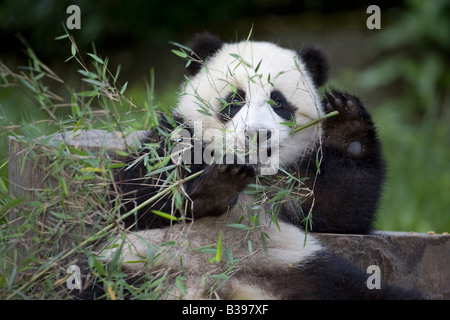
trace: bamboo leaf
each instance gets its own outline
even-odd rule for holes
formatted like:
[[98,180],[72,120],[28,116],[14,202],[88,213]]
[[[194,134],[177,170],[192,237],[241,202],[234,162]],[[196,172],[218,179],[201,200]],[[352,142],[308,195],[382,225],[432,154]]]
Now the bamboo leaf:
[[123,86],[120,91],[120,93],[122,96],[125,91],[127,87],[128,83],[128,80]]
[[82,168],[81,171],[87,173],[93,172],[100,173],[107,173],[107,170],[100,168],[88,167],[84,167],[86,168]]
[[220,232],[219,235],[217,247],[217,250],[215,259],[218,263],[219,262],[221,261],[222,251],[222,232]]
[[180,218],[178,218],[172,215],[156,210],[151,210],[151,212],[159,216],[169,220],[176,221],[180,220]]
[[257,73],[259,69],[262,62],[262,59],[261,59],[255,69],[255,73]]
[[89,260],[89,264],[90,266],[95,268],[95,270],[99,272],[102,276],[105,276],[106,274],[106,272],[103,265],[95,256],[91,255],[90,255],[88,259]]
[[177,42],[169,41],[169,44],[173,45],[180,48],[181,49],[183,49],[187,51],[192,52],[192,51],[193,50],[188,47],[184,45]]
[[268,252],[266,240],[265,241],[266,234],[262,232],[261,232],[260,236],[263,249],[266,256],[268,256]]
[[236,228],[244,230],[248,230],[251,228],[246,225],[242,224],[230,224],[226,226],[234,228]]
[[96,61],[103,65],[104,63],[104,61],[95,55],[90,53],[86,53]]
[[58,36],[53,39],[55,40],[61,40],[66,38],[69,37],[69,34],[63,34],[65,35]]
[[188,58],[188,55],[183,51],[172,49],[171,52],[180,57],[184,59]]
[[186,295],[186,290],[182,281],[186,279],[185,278],[181,276],[178,276],[176,279],[176,285],[180,290],[183,295]]

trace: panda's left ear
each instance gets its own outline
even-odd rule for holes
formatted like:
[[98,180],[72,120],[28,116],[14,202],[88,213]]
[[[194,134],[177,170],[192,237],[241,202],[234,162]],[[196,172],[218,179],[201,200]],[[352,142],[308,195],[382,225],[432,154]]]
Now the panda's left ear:
[[300,52],[300,57],[310,74],[316,87],[320,87],[325,84],[328,78],[328,59],[323,50],[315,46],[309,45],[305,45]]
[[195,61],[191,61],[191,62],[187,68],[190,74],[194,75],[200,71],[202,67],[204,62],[222,48],[223,44],[219,37],[208,32],[195,34],[195,35],[189,46],[190,49],[193,50],[194,56],[195,58],[200,60],[199,62]]

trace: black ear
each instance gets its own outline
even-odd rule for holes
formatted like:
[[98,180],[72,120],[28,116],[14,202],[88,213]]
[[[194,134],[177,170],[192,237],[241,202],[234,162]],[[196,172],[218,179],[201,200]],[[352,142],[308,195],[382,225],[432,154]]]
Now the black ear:
[[328,60],[324,52],[320,48],[311,45],[307,45],[301,50],[300,55],[301,59],[312,77],[314,83],[317,87],[321,87],[327,81],[328,77]]
[[193,50],[194,54],[193,57],[197,60],[198,58],[201,62],[192,61],[187,68],[191,75],[195,75],[200,70],[204,61],[208,58],[214,55],[223,45],[223,44],[220,38],[208,32],[195,34],[193,39],[189,45],[189,48]]

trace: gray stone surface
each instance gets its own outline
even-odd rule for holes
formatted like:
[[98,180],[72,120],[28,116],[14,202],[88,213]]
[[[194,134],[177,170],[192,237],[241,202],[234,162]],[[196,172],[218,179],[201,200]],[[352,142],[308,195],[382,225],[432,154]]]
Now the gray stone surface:
[[315,234],[325,246],[344,259],[350,262],[365,272],[370,265],[375,265],[380,268],[382,280],[389,284],[417,290],[421,292],[426,299],[450,299],[450,234],[431,234],[400,232],[376,232],[370,235]]

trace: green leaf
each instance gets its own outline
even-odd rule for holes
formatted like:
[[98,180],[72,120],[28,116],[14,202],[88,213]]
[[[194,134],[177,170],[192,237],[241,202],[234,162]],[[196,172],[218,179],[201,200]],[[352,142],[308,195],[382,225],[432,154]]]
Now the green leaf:
[[60,183],[60,184],[62,188],[63,192],[65,196],[69,196],[67,195],[69,194],[67,185],[64,179],[62,178],[59,179]]
[[188,58],[188,55],[183,51],[172,49],[171,52],[180,57],[184,59]]
[[218,275],[211,275],[210,278],[221,280],[225,280],[230,279],[228,278],[230,277],[225,274],[220,274]]
[[94,79],[98,79],[98,75],[94,73],[80,69],[81,70],[78,70],[79,73],[88,78]]
[[169,220],[176,221],[180,220],[180,218],[178,218],[172,215],[156,210],[151,210],[151,212],[159,216]]
[[118,65],[116,73],[113,79],[115,84],[115,82],[116,82],[119,76],[121,68],[121,65]]
[[251,240],[248,240],[248,247],[250,255],[252,252],[253,254],[253,249]]
[[73,58],[75,57],[73,56],[71,56],[65,60],[64,63],[68,62],[69,61]]
[[319,153],[317,153],[316,156],[315,162],[317,171],[319,175],[321,174],[320,163]]
[[197,251],[201,253],[212,254],[216,255],[217,251],[217,249],[215,248],[204,248],[202,249],[194,249]]
[[107,170],[101,168],[89,167],[84,167],[86,168],[82,168],[81,171],[87,173],[95,172],[96,173],[107,173]]
[[105,276],[106,274],[106,272],[103,265],[95,256],[91,255],[90,255],[88,259],[89,260],[89,264],[90,266],[96,268],[94,269],[100,273],[100,275]]
[[262,232],[261,232],[260,236],[263,249],[266,256],[268,256],[268,252],[267,245],[265,238],[267,234],[266,234]]
[[236,228],[244,230],[248,230],[251,228],[246,225],[242,224],[230,224],[226,226],[234,228]]
[[199,109],[197,111],[202,114],[208,116],[212,116],[212,114],[207,111]]
[[127,87],[128,83],[128,80],[123,86],[120,91],[120,93],[122,96],[125,91]]
[[66,38],[69,37],[69,34],[63,34],[65,35],[58,36],[53,39],[55,40],[61,40]]
[[91,79],[85,78],[82,79],[82,80],[94,86],[95,87],[107,87],[107,84],[106,83]]
[[76,55],[76,49],[74,45],[72,43],[71,46],[71,51],[72,57]]
[[93,58],[93,59],[101,64],[104,64],[104,61],[95,55],[90,53],[87,53],[89,56]]
[[166,274],[161,277],[154,280],[150,283],[149,288],[154,288],[156,287],[164,281],[168,280],[166,278]]
[[257,73],[259,69],[262,62],[262,60],[260,60],[256,68],[255,69],[255,73]]
[[183,49],[187,51],[192,52],[192,51],[193,50],[188,47],[177,42],[169,41],[169,44],[173,45],[180,48],[181,49]]
[[94,97],[99,95],[99,92],[96,90],[92,90],[94,91],[85,91],[77,93],[76,94],[77,96],[82,97]]
[[215,255],[211,260],[210,258],[209,263],[218,262],[222,261],[221,260],[222,252],[222,232],[220,232],[217,244],[215,251]]
[[[80,117],[75,126],[73,130],[73,133],[76,133],[80,128],[83,124],[83,118]],[[79,113],[79,109],[77,105],[72,105],[72,113],[75,114]]]
[[114,243],[114,244],[106,246],[105,248],[106,250],[110,250],[116,248],[120,247],[119,246],[119,245],[118,243]]
[[277,227],[278,230],[281,231],[278,221],[276,215],[273,215],[272,217],[272,221],[274,222]]
[[183,295],[186,295],[186,290],[182,281],[186,279],[185,278],[181,276],[178,276],[176,279],[176,285],[180,290]]
[[124,261],[124,263],[128,264],[139,263],[143,263],[147,261],[148,260],[132,260],[128,261]]
[[221,261],[222,251],[222,232],[220,232],[219,235],[217,247],[217,250],[215,259],[218,263],[219,262]]
[[115,153],[120,156],[124,157],[128,157],[129,155],[129,153],[125,151],[119,150],[115,150]]
[[218,101],[223,105],[225,105],[229,104],[225,99],[218,97],[215,99]]

